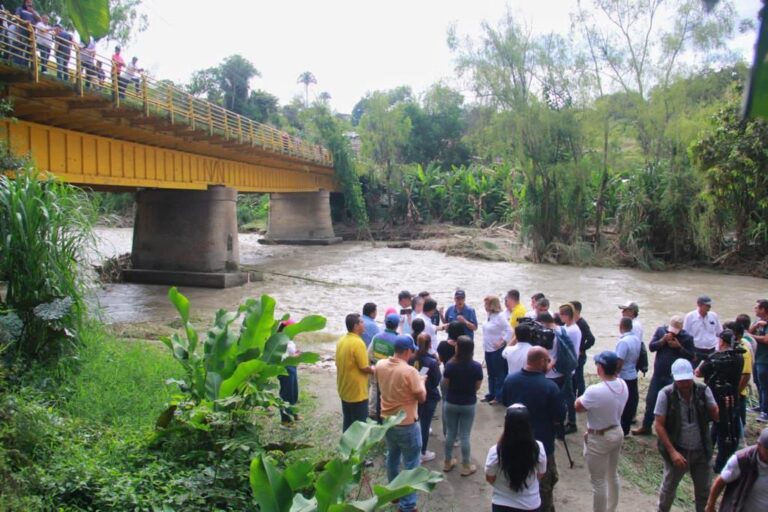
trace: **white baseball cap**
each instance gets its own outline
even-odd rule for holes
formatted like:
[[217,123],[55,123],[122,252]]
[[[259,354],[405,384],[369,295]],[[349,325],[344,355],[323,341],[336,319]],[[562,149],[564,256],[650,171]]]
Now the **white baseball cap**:
[[690,380],[694,380],[694,375],[692,366],[690,362],[685,359],[679,358],[672,363],[671,371],[674,381]]

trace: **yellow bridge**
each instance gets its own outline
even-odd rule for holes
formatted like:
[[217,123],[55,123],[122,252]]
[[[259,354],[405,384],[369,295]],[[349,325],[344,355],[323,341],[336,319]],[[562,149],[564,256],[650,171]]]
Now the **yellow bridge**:
[[127,67],[120,58],[97,56],[94,46],[80,45],[69,38],[0,11],[0,83],[5,85],[0,97],[12,103],[12,118],[0,119],[0,137],[16,156],[29,155],[36,166],[69,183],[101,190],[137,190],[132,261],[134,269],[125,276],[132,281],[211,286],[229,286],[242,283],[245,277],[239,272],[236,211],[237,192],[270,192],[268,236],[273,242],[326,244],[336,242],[330,218],[329,192],[337,190],[331,156],[326,149],[193,96],[168,82],[158,81]]
[[225,185],[242,192],[286,192],[335,190],[332,158],[326,149],[193,96],[169,83],[155,80],[145,75],[129,76],[125,67],[95,53],[90,49],[35,29],[28,22],[3,14],[4,29],[0,41],[0,82],[7,85],[5,97],[12,102],[15,121],[5,120],[0,125],[0,135],[16,155],[29,154],[37,166],[70,183],[101,188],[126,188],[205,189],[210,185]]

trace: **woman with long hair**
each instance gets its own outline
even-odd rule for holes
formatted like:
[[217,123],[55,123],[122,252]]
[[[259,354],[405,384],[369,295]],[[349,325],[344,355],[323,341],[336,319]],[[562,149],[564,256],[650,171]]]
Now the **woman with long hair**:
[[504,349],[513,336],[510,323],[504,318],[499,298],[495,296],[485,296],[484,305],[489,320],[483,324],[483,345],[488,376],[488,392],[482,400],[492,405],[501,404],[501,396],[504,380],[507,374],[508,366],[502,354]]
[[545,474],[547,461],[543,444],[534,438],[528,409],[522,404],[514,404],[507,408],[503,432],[497,444],[489,449],[485,467],[486,481],[493,486],[492,505],[492,512],[540,511],[541,501],[539,490],[539,481]]
[[454,441],[458,438],[461,444],[462,464],[461,476],[468,476],[476,472],[476,466],[471,463],[470,452],[470,434],[474,419],[477,399],[476,394],[482,382],[483,374],[481,364],[473,360],[474,343],[466,334],[458,337],[456,345],[456,354],[446,365],[444,373],[444,380],[446,384],[446,390],[444,414],[444,420],[446,428],[444,472],[450,472],[458,462],[452,456]]
[[418,350],[411,361],[412,365],[424,375],[425,371],[427,378],[425,384],[427,395],[425,402],[418,404],[418,414],[421,430],[422,441],[421,456],[421,461],[426,462],[434,460],[436,456],[434,452],[427,450],[430,430],[430,425],[441,396],[439,388],[441,378],[441,374],[438,361],[430,354],[431,346],[431,337],[427,332],[422,332],[417,337]]

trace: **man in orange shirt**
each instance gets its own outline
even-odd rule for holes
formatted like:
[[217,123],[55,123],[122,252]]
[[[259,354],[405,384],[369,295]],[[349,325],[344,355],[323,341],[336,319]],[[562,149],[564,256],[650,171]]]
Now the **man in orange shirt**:
[[369,364],[368,353],[361,335],[364,331],[365,325],[359,314],[354,313],[346,316],[345,323],[348,332],[337,342],[335,361],[337,369],[337,389],[342,402],[343,424],[343,432],[355,421],[366,421],[368,414],[368,385],[369,375],[373,374],[374,367]]
[[[418,404],[426,400],[425,375],[421,376],[416,369],[407,363],[414,355],[415,348],[412,338],[406,334],[396,337],[394,348],[394,355],[377,363],[375,368],[381,396],[381,416],[385,418],[396,415],[401,411],[405,412],[405,417],[400,424],[390,429],[386,434],[388,479],[390,483],[400,472],[401,458],[404,469],[412,469],[420,466],[421,446],[421,432],[418,415]],[[400,499],[399,504],[399,511],[408,512],[415,510],[417,494],[413,493]]]

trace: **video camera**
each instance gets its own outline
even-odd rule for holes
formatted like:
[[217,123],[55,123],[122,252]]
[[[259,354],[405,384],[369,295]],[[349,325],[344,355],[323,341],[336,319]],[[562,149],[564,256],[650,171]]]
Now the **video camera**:
[[542,324],[528,317],[519,318],[518,327],[528,327],[530,335],[530,339],[518,341],[527,341],[534,346],[539,346],[551,351],[554,345],[555,334],[553,330],[546,327]]

